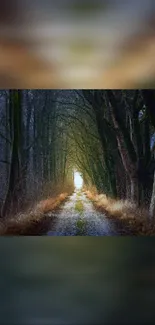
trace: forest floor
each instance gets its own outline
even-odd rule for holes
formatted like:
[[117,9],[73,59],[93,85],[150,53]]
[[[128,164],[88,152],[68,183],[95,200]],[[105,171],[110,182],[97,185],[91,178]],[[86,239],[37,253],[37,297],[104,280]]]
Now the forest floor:
[[81,191],[75,190],[73,193],[71,189],[68,193],[62,193],[54,197],[50,197],[37,203],[31,210],[24,213],[20,213],[14,217],[6,218],[0,222],[0,235],[11,235],[28,236],[32,235],[39,236],[118,236],[141,236],[155,235],[155,225],[149,222],[148,213],[146,210],[141,207],[137,207],[136,204],[126,200],[112,199],[103,194],[99,195],[89,191]]
[[45,200],[41,200],[40,202],[34,204],[34,206],[23,213],[18,213],[17,215],[13,216],[9,216],[5,218],[0,221],[0,236],[13,235],[25,236],[36,235],[43,235],[48,231],[49,227],[50,224],[51,226],[51,216],[48,216],[48,212],[55,211],[57,214],[61,206],[65,201],[68,197],[69,193],[65,192],[67,193],[63,193],[49,197]]
[[93,205],[93,203],[89,200],[84,192],[76,191],[70,196],[69,196],[67,200],[64,205],[62,205],[60,209],[57,213],[53,212],[48,213],[47,216],[51,218],[51,228],[47,233],[48,236],[115,236],[126,235],[130,233],[121,227],[116,220],[109,220],[104,213],[97,211]]
[[92,202],[95,209],[99,212],[106,215],[108,220],[117,221],[119,225],[119,228],[126,229],[128,234],[136,236],[155,236],[155,228],[154,217],[150,218],[149,210],[147,206],[143,204],[139,205],[135,202],[134,202],[129,199],[125,199],[113,198],[109,197],[104,194],[98,194],[93,191],[87,191],[85,192],[88,199]]

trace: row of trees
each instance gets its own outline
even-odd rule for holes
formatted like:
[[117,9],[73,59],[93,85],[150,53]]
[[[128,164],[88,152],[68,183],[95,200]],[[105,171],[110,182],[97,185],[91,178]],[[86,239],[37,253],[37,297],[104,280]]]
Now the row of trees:
[[75,90],[2,90],[0,94],[0,148],[1,184],[0,195],[2,203],[1,215],[6,216],[10,210],[12,212],[20,209],[27,201],[46,197],[56,191],[57,186],[62,189],[68,184],[72,184],[74,168],[82,173],[85,185],[90,186],[95,186],[99,192],[103,192],[112,197],[129,199],[139,204],[143,203],[149,207],[152,216],[155,212],[155,185],[153,184],[155,165],[154,151],[155,147],[155,112],[154,108],[155,98],[155,92],[151,90]]
[[154,107],[155,99],[155,92],[152,90],[124,90],[120,91],[106,90],[83,90],[79,91],[75,91],[75,100],[73,105],[72,118],[74,115],[74,124],[76,121],[76,128],[71,132],[74,137],[76,151],[73,156],[78,168],[80,169],[84,176],[85,182],[90,185],[95,185],[99,191],[104,192],[108,195],[115,197],[132,200],[140,204],[144,203],[145,205],[150,206],[150,214],[154,215],[155,197],[155,186],[153,184],[155,165],[154,149],[155,129],[155,111]]
[[56,105],[54,101],[55,92],[50,90],[46,91],[34,90],[10,90],[8,91],[1,91],[1,120],[0,135],[1,149],[0,156],[1,176],[2,180],[1,195],[2,204],[1,215],[5,216],[11,213],[19,211],[27,202],[54,194],[58,186],[62,188],[67,182],[67,177],[72,183],[72,173],[66,168],[67,158],[67,139],[66,135],[67,129],[62,124],[58,122],[59,113],[56,117]]

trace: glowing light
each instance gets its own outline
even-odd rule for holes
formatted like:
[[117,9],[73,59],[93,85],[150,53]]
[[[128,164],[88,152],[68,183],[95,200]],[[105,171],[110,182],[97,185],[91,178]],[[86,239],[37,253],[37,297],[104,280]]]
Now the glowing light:
[[74,184],[76,189],[81,189],[83,185],[83,179],[80,174],[79,172],[74,172]]

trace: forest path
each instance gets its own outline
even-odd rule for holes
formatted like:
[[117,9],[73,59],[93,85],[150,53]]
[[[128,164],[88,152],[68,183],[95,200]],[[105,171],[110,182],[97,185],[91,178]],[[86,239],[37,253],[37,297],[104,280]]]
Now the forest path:
[[54,224],[51,220],[51,226],[52,230],[49,230],[47,234],[49,236],[109,236],[122,235],[120,230],[114,221],[108,220],[106,216],[102,213],[96,211],[92,203],[86,196],[83,192],[75,191],[68,199],[66,203],[62,207],[60,211],[56,214],[51,212],[48,216],[54,217]]

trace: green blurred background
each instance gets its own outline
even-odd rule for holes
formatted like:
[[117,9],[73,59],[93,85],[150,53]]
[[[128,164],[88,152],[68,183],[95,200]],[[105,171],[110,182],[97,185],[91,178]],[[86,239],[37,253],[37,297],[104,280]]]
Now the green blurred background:
[[154,324],[155,319],[154,296],[155,271],[154,262],[154,238],[100,238],[70,238],[66,237],[58,238],[15,238],[1,238],[0,253],[1,258],[0,291],[1,295],[0,300],[0,324],[20,325],[33,324],[51,325],[72,324],[78,325],[93,324]]

